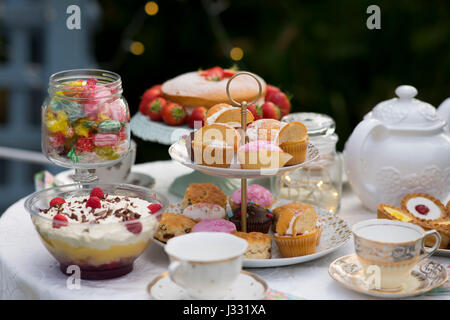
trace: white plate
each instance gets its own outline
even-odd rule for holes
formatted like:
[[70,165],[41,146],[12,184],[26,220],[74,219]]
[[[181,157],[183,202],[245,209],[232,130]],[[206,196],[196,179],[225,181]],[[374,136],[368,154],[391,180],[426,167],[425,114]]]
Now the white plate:
[[[281,257],[275,242],[272,238],[272,259],[244,259],[243,266],[249,268],[253,268],[276,267],[296,264],[314,260],[337,250],[349,240],[351,236],[351,229],[347,222],[337,215],[331,214],[326,210],[314,207],[323,223],[323,229],[320,242],[316,249],[316,253],[304,256],[285,258]],[[167,211],[180,214],[182,213],[182,209],[181,204],[171,204]],[[271,207],[273,208],[291,202],[287,200],[279,200]],[[166,244],[156,239],[152,240],[158,245],[164,247]]]
[[173,144],[169,148],[169,153],[172,159],[188,167],[202,172],[209,175],[231,178],[256,178],[280,175],[285,172],[291,171],[301,167],[317,159],[319,155],[318,149],[310,143],[309,143],[306,156],[306,160],[302,163],[275,169],[253,169],[227,168],[220,168],[196,164],[192,162],[188,154],[188,150],[186,148],[185,140],[181,139]]
[[187,125],[177,126],[170,126],[162,122],[151,121],[148,117],[138,112],[131,118],[131,122],[130,124],[132,133],[136,136],[144,140],[148,141],[157,142],[166,145],[170,145],[179,140],[185,135],[190,133],[193,129],[189,128]]
[[400,290],[395,292],[379,290],[370,287],[365,281],[365,276],[356,254],[351,254],[339,258],[330,264],[329,269],[329,275],[338,282],[349,289],[365,294],[382,298],[402,298],[414,296],[422,294],[439,287],[447,281],[448,277],[446,268],[442,265],[428,259],[421,260],[414,268],[409,277]]
[[[138,172],[130,172],[127,178],[123,183],[136,185],[149,188],[153,187],[155,183],[155,179],[152,177],[146,174]],[[75,182],[72,178],[74,171],[72,170],[66,170],[56,175],[54,181],[57,186],[68,184],[72,184]]]
[[[252,273],[244,271],[241,271],[241,273],[233,284],[232,284],[223,300],[260,300],[264,299],[268,288],[266,282],[256,275]],[[172,282],[167,272],[166,272],[156,277],[148,286],[147,290],[151,297],[157,300],[188,300],[192,299],[183,288]]]

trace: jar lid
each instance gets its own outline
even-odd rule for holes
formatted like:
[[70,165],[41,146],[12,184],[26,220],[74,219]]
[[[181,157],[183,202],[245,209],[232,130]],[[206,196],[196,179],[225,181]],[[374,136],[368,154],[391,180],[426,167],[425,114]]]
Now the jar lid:
[[371,113],[367,114],[365,118],[373,118],[379,120],[387,125],[393,125],[392,129],[399,130],[433,130],[444,126],[445,124],[444,120],[440,117],[432,105],[414,98],[418,92],[415,87],[407,85],[400,85],[395,91],[397,97],[377,104]]
[[299,113],[292,113],[283,117],[280,121],[288,123],[294,121],[299,121],[303,123],[307,128],[308,136],[312,137],[317,136],[327,136],[333,134],[335,130],[335,121],[329,116],[324,114],[316,113],[301,112]]

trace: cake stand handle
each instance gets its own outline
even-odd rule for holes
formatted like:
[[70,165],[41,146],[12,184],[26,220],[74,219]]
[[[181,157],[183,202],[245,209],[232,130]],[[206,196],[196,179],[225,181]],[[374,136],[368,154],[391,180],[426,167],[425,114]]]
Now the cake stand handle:
[[[231,102],[237,106],[241,106],[241,126],[242,130],[241,145],[248,143],[248,138],[246,134],[247,126],[247,104],[254,104],[260,99],[262,92],[262,86],[260,82],[254,74],[247,72],[238,72],[229,79],[226,86],[226,92],[228,97]],[[248,103],[245,101],[239,102],[233,99],[230,92],[230,85],[233,79],[242,75],[247,75],[253,78],[257,82],[258,88],[258,94],[256,98],[252,102]],[[241,232],[247,232],[247,179],[243,178],[241,180]]]

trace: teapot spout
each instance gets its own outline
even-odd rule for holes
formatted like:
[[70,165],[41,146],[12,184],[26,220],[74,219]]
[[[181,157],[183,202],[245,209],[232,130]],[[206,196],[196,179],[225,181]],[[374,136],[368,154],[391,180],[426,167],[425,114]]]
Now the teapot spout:
[[437,112],[444,121],[446,122],[445,129],[448,132],[450,132],[450,98],[447,98],[447,99],[443,101],[439,107],[438,106]]

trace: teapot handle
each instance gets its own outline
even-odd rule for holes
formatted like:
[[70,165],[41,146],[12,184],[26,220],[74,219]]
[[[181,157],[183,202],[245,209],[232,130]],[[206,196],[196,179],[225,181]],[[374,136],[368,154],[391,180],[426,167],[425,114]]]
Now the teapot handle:
[[376,199],[373,196],[376,191],[374,187],[369,185],[362,180],[363,174],[361,162],[362,157],[361,156],[362,148],[367,138],[371,133],[374,130],[381,127],[386,130],[387,129],[382,122],[376,119],[368,119],[359,123],[354,130],[351,136],[345,145],[344,152],[345,167],[347,175],[352,184],[354,191],[359,194],[365,205],[371,209],[376,209],[377,203]]

